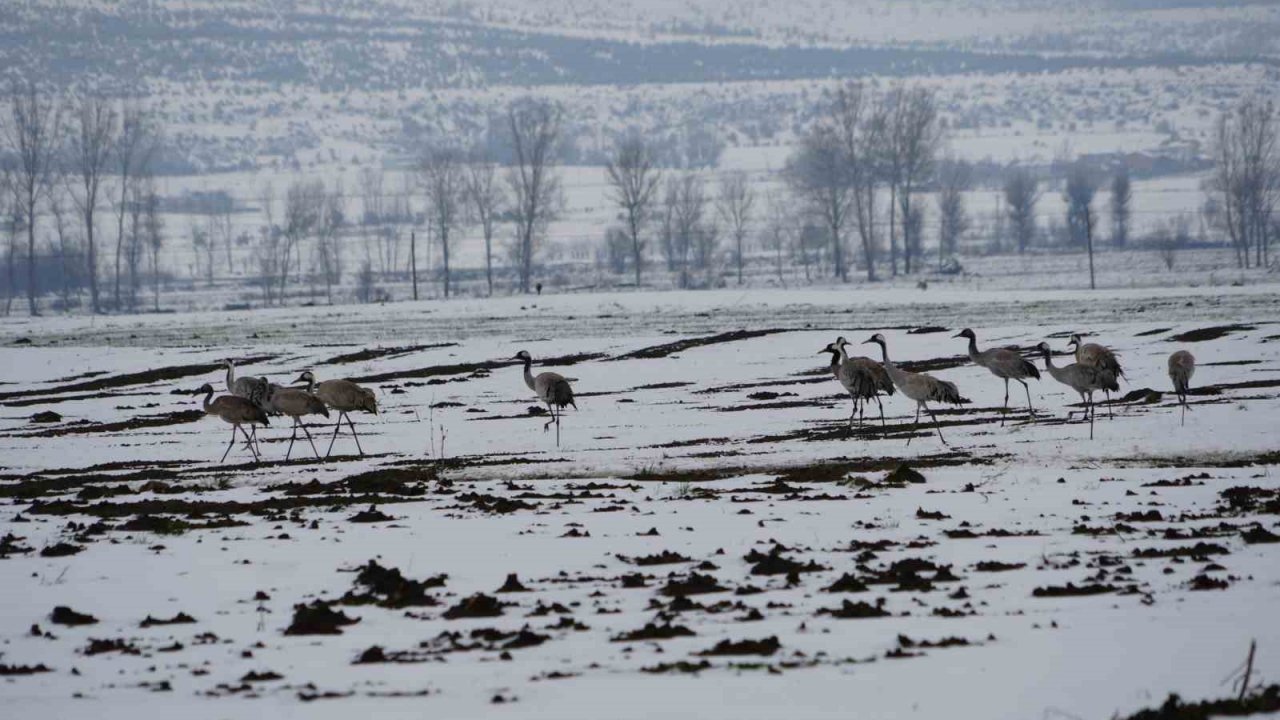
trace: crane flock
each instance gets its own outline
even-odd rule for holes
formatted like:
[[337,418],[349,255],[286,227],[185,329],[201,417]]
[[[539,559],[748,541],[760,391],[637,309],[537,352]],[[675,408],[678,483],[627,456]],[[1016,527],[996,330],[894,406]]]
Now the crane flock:
[[[317,459],[321,457],[303,418],[311,414],[330,418],[330,409],[338,413],[331,442],[323,458],[330,457],[345,418],[360,456],[364,455],[350,412],[379,412],[375,392],[347,379],[317,380],[311,369],[302,372],[291,387],[281,387],[262,377],[236,377],[233,360],[223,360],[228,394],[213,399],[214,388],[208,383],[199,388],[205,412],[232,425],[232,437],[221,459],[225,460],[240,434],[256,462],[261,458],[256,432],[257,425],[268,426],[270,415],[284,415],[294,422],[285,461],[289,458],[301,427]],[[939,420],[930,404],[968,405],[971,401],[961,395],[957,385],[924,372],[908,372],[890,359],[886,337],[878,332],[862,343],[880,345],[882,361],[847,354],[848,340],[841,336],[818,352],[831,355],[828,369],[854,403],[847,425],[864,424],[866,405],[874,399],[879,409],[882,429],[886,427],[882,396],[902,395],[916,404],[916,414],[906,441],[909,445],[919,426],[921,410],[930,416],[941,443],[946,444]],[[1033,350],[1042,356],[1048,376],[1079,394],[1083,406],[1082,417],[1090,423],[1090,439],[1094,436],[1095,392],[1105,392],[1110,413],[1110,393],[1119,389],[1118,381],[1125,374],[1114,351],[1095,343],[1084,343],[1079,334],[1071,334],[1068,344],[1075,363],[1055,366],[1050,344],[1041,341]],[[968,339],[967,353],[970,360],[1004,382],[1005,393],[1001,409],[1001,425],[1008,417],[1009,381],[1021,383],[1026,394],[1028,419],[1036,418],[1028,381],[1041,379],[1040,370],[1017,349],[1000,347],[980,351],[974,331],[966,328],[953,337]],[[557,446],[560,441],[560,422],[565,407],[577,407],[571,379],[554,372],[532,373],[533,357],[523,349],[512,358],[523,365],[523,382],[546,407],[550,418],[544,425],[544,432],[555,426]],[[1168,373],[1185,420],[1190,381],[1195,371],[1195,359],[1189,351],[1179,349],[1168,358]]]

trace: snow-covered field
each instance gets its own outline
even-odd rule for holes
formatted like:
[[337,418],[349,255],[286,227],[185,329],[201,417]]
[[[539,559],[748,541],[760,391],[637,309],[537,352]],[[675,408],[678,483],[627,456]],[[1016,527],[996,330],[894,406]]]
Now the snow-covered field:
[[[1280,286],[1131,289],[1092,294],[1068,290],[791,290],[579,295],[165,316],[13,320],[0,327],[0,538],[0,703],[10,717],[423,717],[1108,717],[1159,704],[1170,691],[1192,698],[1225,696],[1222,684],[1256,638],[1264,674],[1280,638],[1273,614],[1280,588],[1279,540]],[[266,460],[256,466],[241,445],[221,466],[228,426],[198,413],[197,386],[224,381],[218,360],[238,358],[243,372],[287,383],[308,367],[320,378],[351,377],[376,390],[380,414],[355,416],[365,457],[345,433],[322,464],[304,439],[286,464],[287,421],[259,431]],[[1082,331],[1119,352],[1127,377],[1111,410],[1100,409],[1092,442],[1087,424],[1064,419],[1077,398],[1048,377],[1032,383],[1033,419],[1016,385],[1007,424],[1001,424],[1002,382],[969,362],[955,332],[972,325],[982,345],[1065,346],[1066,333]],[[956,383],[971,404],[939,411],[946,447],[900,394],[884,399],[887,423],[846,428],[849,405],[818,351],[841,334],[858,344],[879,330],[895,359]],[[566,412],[558,445],[510,357],[522,348],[574,380],[580,410]],[[1181,347],[1199,359],[1185,427],[1169,390],[1165,359]],[[59,605],[93,617],[93,624],[60,625],[50,616]],[[330,441],[320,417],[311,429],[322,454]],[[30,421],[44,410],[60,415],[50,424]]]

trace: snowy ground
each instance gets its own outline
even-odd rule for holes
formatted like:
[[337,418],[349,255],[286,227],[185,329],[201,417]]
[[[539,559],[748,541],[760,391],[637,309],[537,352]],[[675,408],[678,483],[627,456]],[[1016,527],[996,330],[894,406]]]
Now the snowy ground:
[[[1158,704],[1171,691],[1193,698],[1225,695],[1221,682],[1257,638],[1264,674],[1280,638],[1273,614],[1280,587],[1274,540],[1280,506],[1276,425],[1280,412],[1280,287],[1257,286],[1108,292],[822,291],[636,293],[152,317],[14,321],[0,328],[0,498],[0,587],[0,669],[42,665],[50,671],[3,677],[0,700],[13,716],[349,717],[363,712],[393,717],[906,717],[1106,717]],[[213,365],[226,355],[245,360],[244,372],[287,383],[305,368],[376,388],[381,414],[356,416],[365,458],[342,436],[329,463],[315,463],[305,440],[286,464],[287,422],[260,432],[267,461],[254,467],[241,447],[221,466],[227,426],[199,415],[192,389],[224,377]],[[1119,352],[1128,377],[1110,420],[1102,410],[1091,442],[1087,423],[1064,421],[1074,397],[1048,377],[1033,385],[1034,420],[1017,388],[1008,424],[1001,426],[1001,382],[965,359],[955,331],[972,324],[982,345],[1065,346],[1065,333],[1087,331]],[[888,337],[891,355],[955,382],[972,404],[939,413],[948,447],[929,428],[911,429],[911,405],[899,395],[884,400],[888,424],[845,429],[849,407],[817,351],[839,334],[859,343],[877,329]],[[559,448],[508,358],[522,348],[576,380],[580,411],[566,413]],[[1164,359],[1176,348],[1192,349],[1200,364],[1185,428],[1168,390]],[[358,622],[325,635],[289,635],[296,604],[318,601]],[[94,616],[97,623],[67,627],[50,618],[57,605]],[[652,623],[675,638],[622,637]],[[512,572],[528,592],[497,593]],[[140,627],[184,612],[196,622]],[[1178,333],[1210,328],[1204,339],[1172,340]],[[62,418],[39,425],[30,416],[51,409]],[[312,428],[322,454],[329,441],[319,423]],[[352,522],[375,505],[374,522]]]

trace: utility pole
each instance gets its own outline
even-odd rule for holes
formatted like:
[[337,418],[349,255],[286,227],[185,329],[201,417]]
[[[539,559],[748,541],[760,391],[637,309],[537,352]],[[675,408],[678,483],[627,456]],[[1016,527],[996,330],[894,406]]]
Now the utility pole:
[[418,289],[416,269],[416,232],[411,231],[411,274],[413,293],[413,299],[418,301]]

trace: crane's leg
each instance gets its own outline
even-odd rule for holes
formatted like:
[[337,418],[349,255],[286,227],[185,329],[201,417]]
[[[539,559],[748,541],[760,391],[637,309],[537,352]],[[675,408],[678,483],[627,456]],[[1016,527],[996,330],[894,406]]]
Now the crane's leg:
[[908,434],[907,443],[908,447],[915,432],[918,427],[920,411],[920,403],[918,403],[915,418],[913,422],[913,426],[912,431]]
[[332,436],[330,445],[326,453],[325,458],[327,459],[331,453],[333,447],[340,430],[342,419],[346,412],[339,412],[339,413],[333,436]]
[[286,462],[290,459],[292,446],[296,438],[296,433],[298,426],[298,418],[294,416],[290,442],[286,454]]
[[939,436],[941,442],[945,445],[947,445],[947,443],[941,432],[940,424],[933,411],[925,405],[925,409],[933,420],[935,425],[935,429]]
[[859,399],[851,394],[851,399],[853,403],[851,414],[848,420],[848,426],[852,428],[859,409]]
[[234,445],[236,441],[236,425],[233,425],[231,429],[231,440],[224,454],[220,460],[220,463],[224,462],[230,450]]
[[1032,406],[1032,402],[1030,397],[1028,384],[1022,380],[1018,381],[1023,385],[1026,392],[1028,403],[1028,407],[1029,417],[1034,417],[1034,411]]
[[1185,393],[1179,393],[1180,403],[1182,407],[1181,414],[1181,425],[1185,427],[1185,417],[1187,409],[1187,404],[1186,397]]
[[547,402],[547,405],[550,416],[550,419],[544,425],[544,432],[547,432],[552,425],[556,422],[555,410],[553,406],[550,402]]
[[884,413],[883,406],[878,393],[875,396],[875,398],[879,407],[881,422],[882,420],[882,428],[886,426],[885,417]]
[[248,432],[243,430],[243,426],[238,426],[246,441],[246,443],[253,455],[255,463],[260,461],[260,457],[255,447],[253,446],[252,441]]
[[1109,419],[1114,417],[1112,405],[1112,399],[1110,393],[1111,392],[1108,388],[1105,392],[1107,400],[1108,414]]
[[1002,407],[1002,412],[1001,425],[1004,425],[1007,413],[1009,389],[1009,381],[1006,377],[1005,382],[1005,390],[1004,401]]
[[1090,440],[1094,439],[1094,415],[1092,411],[1092,396],[1088,401],[1089,410]]
[[344,413],[346,417],[348,424],[353,434],[358,450],[359,454],[363,457],[363,451],[360,445],[357,433],[353,423],[350,418],[349,414]]
[[313,440],[305,424],[300,422],[299,424],[302,428],[308,439],[312,447],[316,458],[320,460],[320,457]]

